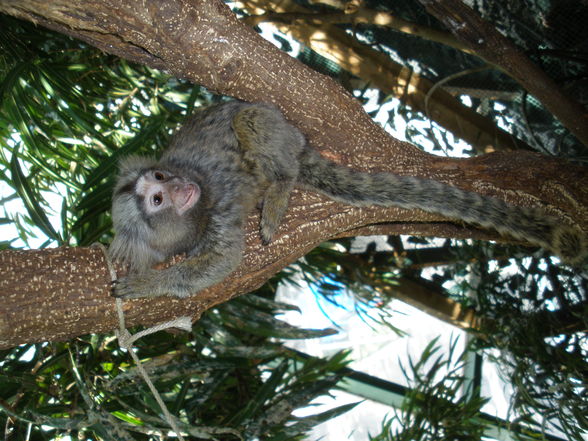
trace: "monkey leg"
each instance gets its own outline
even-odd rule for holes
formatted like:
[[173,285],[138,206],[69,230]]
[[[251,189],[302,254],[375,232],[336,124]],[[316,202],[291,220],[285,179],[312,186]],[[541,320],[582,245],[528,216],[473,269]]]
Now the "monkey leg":
[[263,244],[268,244],[276,231],[287,208],[289,197],[298,176],[299,164],[298,156],[304,145],[304,139],[301,133],[286,121],[276,108],[261,105],[255,105],[241,110],[233,119],[233,129],[240,145],[245,162],[253,169],[261,184],[267,188],[263,196],[262,215],[261,219],[260,232]]
[[296,178],[298,174],[299,155],[305,144],[304,136],[294,127],[288,123],[276,108],[263,105],[253,105],[238,112],[232,122],[234,132],[246,161],[250,163],[255,163],[265,178],[271,182],[283,176]]
[[280,179],[271,183],[264,194],[263,201],[260,229],[260,233],[262,238],[262,243],[265,245],[269,244],[283,217],[287,208],[289,197],[295,183],[294,179]]

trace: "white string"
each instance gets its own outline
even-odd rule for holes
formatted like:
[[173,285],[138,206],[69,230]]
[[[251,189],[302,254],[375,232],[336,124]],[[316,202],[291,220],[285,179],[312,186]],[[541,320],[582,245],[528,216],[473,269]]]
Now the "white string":
[[[120,298],[116,298],[116,308],[119,324],[119,329],[114,331],[119,342],[119,346],[127,350],[134,361],[138,370],[151,391],[162,411],[166,420],[176,434],[180,441],[185,441],[177,425],[176,419],[169,411],[162,399],[160,394],[154,385],[140,360],[134,351],[132,345],[135,341],[142,337],[165,329],[176,328],[189,332],[192,328],[191,318],[188,316],[180,317],[148,328],[133,335],[126,329],[123,308],[123,303]],[[117,275],[109,255],[105,246],[99,243],[92,244],[103,251],[112,281],[117,281]]]
[[157,402],[164,414],[166,420],[177,435],[180,441],[184,440],[173,416],[171,414],[162,399],[160,394],[152,382],[141,361],[133,350],[132,343],[142,336],[150,334],[157,331],[169,328],[176,327],[174,322],[183,320],[187,318],[190,322],[190,317],[184,317],[157,325],[133,335],[126,329],[124,321],[123,303],[121,299],[117,297],[116,302],[116,307],[119,319],[119,330],[114,331],[119,341],[119,345],[127,350],[135,362],[136,366],[144,380],[147,384]]

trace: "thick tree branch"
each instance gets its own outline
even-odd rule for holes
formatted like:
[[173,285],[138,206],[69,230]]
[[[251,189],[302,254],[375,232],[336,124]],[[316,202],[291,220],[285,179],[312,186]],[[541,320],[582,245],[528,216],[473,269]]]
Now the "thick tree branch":
[[[369,118],[358,103],[337,84],[284,54],[239,21],[220,0],[149,0],[120,2],[112,0],[77,1],[65,0],[0,0],[0,11],[33,21],[84,40],[108,52],[170,72],[222,93],[251,101],[265,101],[277,104],[291,121],[303,130],[312,145],[337,162],[365,170],[383,170],[430,178],[503,199],[513,204],[542,207],[549,212],[584,228],[588,225],[588,180],[584,169],[572,166],[563,161],[529,153],[500,153],[464,160],[435,157],[392,138]],[[5,276],[0,281],[0,294],[4,300],[0,308],[0,346],[5,347],[24,342],[71,338],[84,333],[105,331],[115,327],[113,301],[109,296],[110,281],[101,251],[84,249],[0,252],[0,268]],[[456,236],[457,225],[440,222],[441,218],[415,210],[347,207],[306,192],[296,191],[291,201],[291,206],[274,242],[268,247],[261,246],[257,232],[257,213],[249,219],[246,257],[238,271],[222,283],[186,300],[163,298],[124,303],[129,325],[150,324],[175,316],[188,314],[197,319],[206,308],[256,287],[281,268],[306,253],[321,241],[389,222],[388,232]],[[469,227],[460,229],[471,235],[479,234],[478,230]]]
[[[421,234],[434,236],[469,237],[496,239],[497,235],[486,231],[470,229],[439,221],[439,217],[430,214],[393,208],[355,208],[325,200],[320,196],[296,190],[290,202],[290,208],[273,242],[268,246],[261,245],[258,232],[259,213],[252,214],[247,225],[247,249],[241,266],[223,282],[187,299],[163,298],[136,300],[125,302],[125,313],[128,326],[151,325],[179,316],[188,315],[197,320],[204,311],[237,295],[248,292],[262,284],[279,270],[304,255],[319,243],[330,238],[359,234]],[[111,331],[117,325],[113,299],[110,295],[111,282],[105,255],[100,249],[76,248],[60,248],[53,250],[14,251],[0,251],[0,269],[5,276],[0,281],[0,297],[4,299],[0,307],[0,348],[31,342],[68,339],[82,334]],[[496,169],[505,180],[513,171],[505,166]],[[538,162],[543,163],[543,159],[536,155],[531,156]]]
[[[64,248],[26,251],[0,251],[0,267],[5,276],[0,281],[0,298],[4,299],[0,306],[0,349],[28,342],[51,340],[63,340],[84,334],[110,331],[118,326],[113,299],[110,295],[112,281],[104,252],[99,248]],[[189,315],[196,321],[204,311],[237,295],[253,290],[282,268],[304,255],[319,243],[331,237],[346,235],[346,231],[381,222],[383,212],[377,209],[358,209],[323,200],[318,196],[296,191],[289,211],[274,241],[268,246],[261,245],[257,227],[260,215],[253,213],[248,222],[247,249],[241,266],[226,280],[188,299],[160,298],[126,301],[124,305],[126,321],[129,326],[155,324],[175,317]],[[379,231],[392,234],[409,233],[423,228],[418,224],[411,226],[407,223],[414,216],[407,210],[388,209],[388,218],[400,221]],[[444,224],[430,223],[425,230],[431,235],[442,235],[446,228]],[[450,231],[460,229],[449,224]]]

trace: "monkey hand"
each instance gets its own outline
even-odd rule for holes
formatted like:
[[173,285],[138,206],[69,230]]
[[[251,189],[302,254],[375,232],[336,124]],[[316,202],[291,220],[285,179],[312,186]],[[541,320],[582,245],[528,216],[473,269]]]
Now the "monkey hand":
[[142,298],[158,296],[152,288],[153,287],[150,275],[149,273],[144,273],[142,274],[133,274],[120,278],[113,283],[113,287],[111,295],[122,299]]
[[157,297],[162,296],[170,296],[182,298],[188,297],[225,279],[227,275],[235,269],[241,260],[242,252],[233,250],[230,254],[211,252],[192,257],[180,263],[161,270],[150,269],[135,273],[131,273],[125,277],[120,278],[113,286],[113,296],[124,299]]
[[179,297],[187,297],[191,292],[188,286],[173,281],[169,269],[166,270],[150,270],[136,274],[130,274],[117,280],[113,285],[112,296],[123,299],[146,298],[168,295]]

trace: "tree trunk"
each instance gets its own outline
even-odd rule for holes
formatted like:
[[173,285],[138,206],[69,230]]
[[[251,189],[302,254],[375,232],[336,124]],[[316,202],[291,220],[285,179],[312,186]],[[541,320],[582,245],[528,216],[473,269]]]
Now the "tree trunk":
[[[312,146],[337,162],[368,171],[381,170],[430,178],[503,199],[515,205],[536,206],[586,228],[588,217],[588,183],[584,170],[559,160],[525,152],[503,152],[464,160],[436,157],[391,137],[370,119],[357,101],[330,79],[311,70],[277,49],[239,21],[221,0],[148,0],[123,2],[111,0],[0,0],[0,11],[28,20],[81,39],[103,50],[201,84],[215,91],[250,101],[272,102],[279,106],[290,121],[304,132]],[[455,237],[497,237],[491,233],[449,223],[437,216],[414,210],[348,207],[307,192],[295,191],[287,215],[272,244],[262,247],[258,235],[258,213],[252,214],[247,225],[247,249],[242,266],[222,283],[184,300],[164,298],[125,302],[128,325],[149,325],[179,315],[190,315],[197,319],[205,309],[258,286],[281,268],[298,258],[326,239],[365,232],[395,234],[401,233]],[[0,348],[27,342],[70,338],[84,333],[109,331],[115,327],[114,302],[109,295],[110,281],[105,260],[98,249],[64,249],[29,251],[3,251],[0,255],[0,268],[3,274],[0,284]]]

